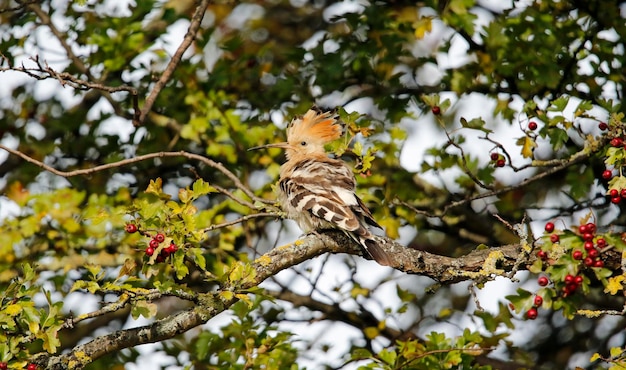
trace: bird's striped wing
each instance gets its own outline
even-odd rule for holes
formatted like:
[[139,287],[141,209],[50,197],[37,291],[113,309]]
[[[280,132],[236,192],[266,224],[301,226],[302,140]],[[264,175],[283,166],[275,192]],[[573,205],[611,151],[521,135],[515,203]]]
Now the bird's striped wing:
[[351,208],[360,207],[359,200],[354,193],[355,187],[355,181],[350,170],[342,162],[329,159],[328,161],[306,160],[296,166],[290,176],[281,180],[280,185],[290,208],[297,212],[305,212],[324,220],[334,227],[349,231],[356,231],[362,226],[358,216]]
[[317,229],[327,227],[337,228],[342,230],[365,248],[365,249],[375,260],[384,265],[390,265],[390,259],[386,253],[374,240],[364,222],[374,226],[380,227],[373,218],[370,211],[356,195],[355,190],[356,183],[352,172],[343,162],[329,159],[323,161],[317,160],[306,160],[296,166],[289,176],[282,178],[279,184],[285,198],[287,213],[295,216],[294,218],[303,229]]

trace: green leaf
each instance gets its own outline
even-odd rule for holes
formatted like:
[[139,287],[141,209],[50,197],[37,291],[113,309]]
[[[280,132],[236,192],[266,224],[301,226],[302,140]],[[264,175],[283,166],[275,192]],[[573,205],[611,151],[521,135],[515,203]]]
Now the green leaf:
[[146,318],[151,318],[155,316],[157,311],[157,305],[154,303],[148,302],[144,300],[138,300],[133,303],[131,310],[131,315],[135,320],[142,316]]
[[466,128],[479,130],[486,133],[489,133],[493,132],[493,131],[485,127],[485,121],[481,118],[474,118],[468,122],[463,116],[460,120],[462,126]]

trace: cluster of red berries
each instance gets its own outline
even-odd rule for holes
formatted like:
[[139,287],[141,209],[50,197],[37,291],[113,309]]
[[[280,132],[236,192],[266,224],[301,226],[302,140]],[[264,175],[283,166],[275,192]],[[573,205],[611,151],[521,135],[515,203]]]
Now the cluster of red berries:
[[[572,252],[572,259],[579,261],[583,261],[584,266],[600,268],[604,267],[604,261],[602,260],[600,255],[607,245],[607,243],[605,239],[601,237],[595,238],[596,225],[590,222],[586,224],[579,226],[578,230],[584,242],[583,244],[584,252],[575,248]],[[547,222],[545,225],[545,231],[551,233],[554,231],[555,225],[551,222]],[[553,243],[558,243],[560,239],[559,234],[550,234],[550,241]],[[541,250],[537,252],[537,256],[542,260],[547,260],[547,253]]]
[[504,167],[504,166],[506,163],[504,156],[496,152],[492,152],[490,155],[490,158],[496,167]]
[[[152,256],[155,252],[161,243],[165,241],[165,237],[162,233],[158,233],[150,240],[149,245],[146,249],[145,252],[147,256]],[[159,263],[164,262],[167,257],[176,252],[178,248],[177,248],[176,244],[172,241],[169,245],[161,249],[160,253],[156,258],[156,262]]]
[[[145,250],[145,254],[150,257],[153,256],[156,251],[159,247],[161,243],[165,242],[165,235],[161,233],[158,233],[152,237],[149,243],[147,248]],[[156,258],[156,262],[159,263],[163,262],[171,255],[175,253],[178,249],[177,245],[172,241],[171,241],[169,245],[162,248]],[[138,231],[137,225],[133,224],[127,224],[125,227],[126,232],[130,233],[134,233]],[[150,235],[148,234],[144,233],[144,235]]]
[[[622,198],[626,198],[626,189],[621,189],[621,192],[616,189],[610,189],[609,192],[610,199],[613,204],[618,204],[621,202]],[[607,171],[612,172],[608,170],[607,170]]]
[[[567,274],[563,281],[565,285],[563,286],[562,291],[562,297],[564,298],[575,293],[579,286],[583,283],[584,279],[582,275],[575,275]],[[546,286],[550,283],[549,279],[545,276],[540,276],[536,282],[541,286]],[[541,298],[540,296],[536,296],[535,301],[535,306],[538,306],[537,301],[537,297]],[[543,300],[540,301],[543,302]]]
[[608,245],[605,239],[601,237],[596,238],[594,243],[594,236],[596,229],[595,223],[588,223],[585,225],[581,225],[579,229],[584,241],[583,247],[585,251],[586,255],[581,251],[577,250],[572,251],[572,257],[576,260],[582,260],[585,266],[600,268],[604,267],[604,262],[601,258],[600,255]]
[[536,295],[534,298],[533,303],[533,307],[528,310],[525,315],[527,319],[533,320],[537,318],[538,313],[537,308],[539,308],[543,303],[543,299],[540,295]]
[[[35,370],[37,369],[37,365],[33,363],[29,363],[26,368],[28,370]],[[8,368],[8,364],[5,362],[0,362],[0,370],[7,370]]]
[[[618,204],[621,202],[622,198],[626,198],[626,189],[610,189],[609,192],[610,201],[614,204]],[[626,146],[623,138],[617,137],[611,139],[610,144],[613,147],[618,148],[622,148],[626,149]],[[602,178],[605,180],[610,180],[614,175],[614,170],[606,169],[602,174]],[[604,121],[599,124],[600,129],[605,130],[609,127]]]

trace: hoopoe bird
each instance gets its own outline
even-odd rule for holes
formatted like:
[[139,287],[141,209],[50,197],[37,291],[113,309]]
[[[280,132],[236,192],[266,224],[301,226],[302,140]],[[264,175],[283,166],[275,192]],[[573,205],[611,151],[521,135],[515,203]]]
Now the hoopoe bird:
[[362,246],[373,259],[382,265],[390,265],[391,261],[387,253],[378,245],[368,227],[369,225],[381,228],[373,218],[370,211],[356,194],[356,179],[351,169],[341,160],[329,158],[324,149],[324,145],[341,137],[343,133],[343,127],[334,112],[324,112],[313,106],[304,116],[293,119],[287,127],[287,142],[269,144],[248,149],[250,150],[262,148],[285,148],[287,161],[281,166],[280,172],[278,201],[288,218],[293,219],[306,234],[324,229],[340,229]]

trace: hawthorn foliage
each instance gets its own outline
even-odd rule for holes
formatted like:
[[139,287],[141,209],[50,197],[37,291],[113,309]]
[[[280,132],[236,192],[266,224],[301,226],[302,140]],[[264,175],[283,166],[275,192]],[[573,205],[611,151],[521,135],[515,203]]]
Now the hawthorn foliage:
[[[626,25],[626,4],[618,1],[534,1],[506,3],[466,0],[410,2],[180,1],[19,1],[0,2],[0,189],[0,368],[101,369],[130,364],[204,369],[225,368],[504,369],[508,368],[625,367],[624,284],[626,273],[623,206],[626,201],[626,127],[623,114]],[[339,232],[326,231],[301,237],[276,206],[273,185],[284,156],[277,150],[247,152],[250,147],[282,140],[286,121],[315,104],[338,109],[348,134],[330,149],[354,165],[359,194],[387,233],[379,240],[394,257],[391,269],[364,260],[358,247]],[[141,344],[156,343],[146,355]],[[495,279],[511,288],[493,288]]]

